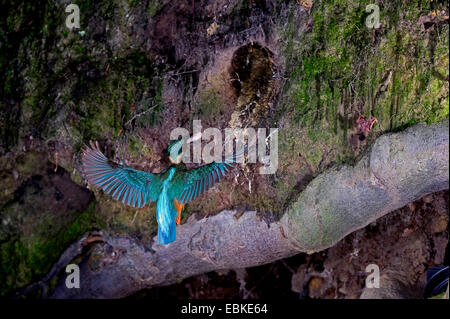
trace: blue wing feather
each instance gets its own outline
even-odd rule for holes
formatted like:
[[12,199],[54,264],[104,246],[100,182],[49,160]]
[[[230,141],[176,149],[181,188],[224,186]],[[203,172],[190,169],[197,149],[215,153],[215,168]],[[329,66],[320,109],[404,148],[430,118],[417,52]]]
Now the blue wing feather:
[[118,183],[117,178],[113,178],[109,183],[105,185],[104,189],[107,194],[109,194],[110,187],[117,183],[117,181]]
[[129,185],[126,185],[123,195],[121,199],[121,201],[124,205],[125,203],[125,199],[128,193],[128,192],[130,189]]
[[171,188],[169,191],[171,198],[176,198],[182,205],[193,200],[201,195],[211,188],[215,183],[220,181],[226,174],[232,168],[239,158],[243,157],[244,153],[248,146],[228,157],[222,162],[215,162],[187,171],[183,171],[179,172],[172,182]]
[[88,181],[95,186],[103,190],[117,200],[130,206],[139,208],[144,206],[149,200],[156,201],[161,187],[161,182],[157,175],[151,173],[133,169],[124,165],[120,165],[116,168],[111,167],[107,159],[100,150],[97,143],[91,143],[91,147],[87,146],[83,151],[82,162],[83,171]]

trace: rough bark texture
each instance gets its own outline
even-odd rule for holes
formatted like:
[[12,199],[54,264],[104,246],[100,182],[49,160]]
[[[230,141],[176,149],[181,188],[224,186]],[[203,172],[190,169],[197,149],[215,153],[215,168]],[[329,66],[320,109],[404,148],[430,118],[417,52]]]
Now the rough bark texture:
[[377,140],[369,153],[365,156],[353,167],[345,166],[339,169],[324,173],[313,180],[290,208],[283,218],[283,222],[288,230],[288,237],[292,239],[302,251],[317,251],[330,247],[346,235],[369,224],[378,218],[415,200],[427,194],[448,188],[449,176],[448,150],[449,148],[448,121],[435,125],[417,125],[408,129],[404,132],[384,135]]
[[[81,289],[67,289],[62,279],[50,295],[53,298],[101,298],[124,297],[144,288],[171,284],[190,276],[214,270],[255,266],[303,252],[317,251],[330,247],[349,233],[406,204],[427,194],[449,188],[449,122],[428,125],[419,124],[399,133],[386,134],[378,139],[370,151],[354,167],[346,166],[326,172],[314,179],[292,204],[279,222],[269,223],[257,216],[256,212],[245,212],[241,218],[234,218],[234,211],[224,211],[215,216],[196,221],[192,219],[177,229],[177,241],[164,247],[155,243],[150,247],[145,247],[136,240],[128,237],[113,237],[103,232],[92,240],[98,241],[80,264]],[[74,246],[84,247],[90,240],[84,238]]]

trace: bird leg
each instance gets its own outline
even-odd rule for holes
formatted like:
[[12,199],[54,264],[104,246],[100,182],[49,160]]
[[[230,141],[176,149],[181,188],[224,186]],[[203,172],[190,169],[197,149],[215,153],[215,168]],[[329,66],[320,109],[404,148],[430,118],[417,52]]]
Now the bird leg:
[[175,217],[175,222],[179,225],[181,221],[181,212],[183,209],[185,204],[179,204],[177,200],[174,197],[174,205],[177,211],[177,217]]

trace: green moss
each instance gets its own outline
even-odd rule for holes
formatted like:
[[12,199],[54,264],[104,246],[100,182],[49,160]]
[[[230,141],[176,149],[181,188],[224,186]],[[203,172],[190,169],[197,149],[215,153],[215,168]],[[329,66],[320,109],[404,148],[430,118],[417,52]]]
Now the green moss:
[[[438,4],[422,1],[395,1],[379,3],[382,27],[377,32],[364,26],[368,14],[364,9],[371,1],[315,1],[311,13],[312,26],[309,31],[305,26],[300,26],[303,32],[298,32],[298,20],[292,7],[287,26],[283,25],[279,31],[284,43],[282,50],[287,72],[287,81],[282,92],[279,114],[275,121],[286,123],[281,132],[279,150],[281,165],[277,174],[280,178],[277,184],[280,195],[284,197],[296,186],[302,176],[309,172],[314,175],[331,163],[352,162],[380,133],[400,129],[417,122],[435,122],[448,118],[448,85],[446,79],[448,75],[448,24],[440,24],[428,30],[425,37],[418,20],[420,16],[431,14]],[[366,117],[375,116],[378,120],[363,147],[356,147],[350,143],[351,134],[357,131],[356,119],[360,113]],[[291,166],[296,166],[297,178],[292,178]],[[304,160],[299,164],[299,152]]]
[[[112,142],[124,131],[133,126],[125,125],[134,115],[140,114],[131,124],[142,127],[150,127],[158,123],[160,119],[159,115],[162,108],[162,82],[160,78],[155,76],[159,71],[155,69],[153,63],[144,53],[135,52],[118,59],[111,60],[108,69],[108,73],[95,82],[82,76],[77,79],[77,83],[73,85],[72,90],[67,90],[65,98],[72,106],[72,111],[76,114],[78,119],[70,122],[67,126],[69,130],[74,131],[71,135],[82,137],[83,141],[71,141],[79,146],[84,142],[91,140],[107,139]],[[81,95],[77,104],[73,102],[73,95]],[[150,108],[152,108],[152,112],[144,112]],[[57,130],[52,134],[57,134]]]
[[336,211],[332,206],[327,209],[322,210],[321,215],[321,223],[324,227],[321,242],[322,247],[327,247],[332,245],[336,238],[336,236],[334,233],[340,227],[339,225],[340,221],[337,217],[338,215]]
[[153,201],[141,209],[136,209],[128,207],[117,201],[112,202],[109,198],[104,198],[103,195],[100,199],[100,204],[104,209],[108,211],[108,215],[106,227],[107,230],[114,234],[125,235],[131,235],[139,237],[143,243],[149,243],[153,237],[157,232],[156,209],[156,205]]
[[74,3],[79,5],[80,11],[83,10],[87,10],[91,9],[93,4],[92,1],[93,0],[79,0],[74,2]]
[[128,139],[127,147],[128,151],[128,155],[132,158],[137,159],[141,157],[142,156],[145,149],[145,143],[139,136],[133,135]]
[[199,92],[198,96],[198,100],[195,109],[195,113],[201,117],[206,120],[212,119],[218,115],[223,111],[223,107],[224,105],[218,93],[215,88],[209,87]]
[[[351,84],[353,98],[363,103],[363,110],[369,108],[367,92],[376,88],[389,69],[394,69],[393,85],[387,89],[398,99],[397,103],[406,109],[396,108],[394,115],[386,111],[386,104],[391,103],[392,99],[373,105],[372,113],[379,113],[381,120],[381,126],[385,127],[387,120],[382,116],[388,113],[386,117],[399,117],[398,126],[412,120],[401,116],[409,113],[407,108],[414,104],[417,110],[417,97],[434,94],[424,94],[434,88],[435,94],[438,85],[429,87],[433,68],[439,66],[443,70],[448,64],[448,50],[442,49],[448,43],[448,27],[442,25],[438,39],[434,38],[437,34],[431,34],[431,40],[424,39],[415,20],[405,22],[408,26],[407,30],[397,29],[395,25],[383,25],[383,31],[387,33],[379,38],[380,44],[373,40],[373,31],[364,25],[366,15],[364,8],[369,2],[343,4],[339,1],[317,1],[312,12],[313,29],[311,33],[306,32],[297,51],[294,44],[287,45],[285,54],[288,61],[293,67],[289,77],[287,100],[297,114],[297,119],[305,125],[317,123],[321,119],[331,120],[339,114],[332,114],[335,109],[332,104],[336,104],[347,86]],[[398,7],[400,2],[386,5],[382,19],[394,21],[404,18]],[[408,12],[412,19],[416,19],[420,13],[429,13],[424,5],[420,8],[408,7]],[[428,102],[420,104],[417,113],[425,112],[430,106]],[[437,42],[433,56],[429,52],[430,42]],[[288,28],[285,38],[289,41],[293,36]],[[410,93],[421,89],[415,99]],[[440,61],[441,66],[430,64],[433,60]],[[412,52],[415,46],[417,53]]]
[[296,225],[300,225],[293,236],[298,239],[298,241],[306,246],[306,249],[314,247],[320,247],[321,241],[322,231],[318,227],[318,223],[312,224],[304,222],[308,219],[301,215],[303,211],[301,200],[298,200],[295,204],[291,206],[287,213],[290,214],[289,217]]
[[28,178],[32,174],[38,171],[40,171],[44,168],[46,163],[43,157],[42,153],[32,151],[19,155],[15,160],[15,167],[21,179]]
[[42,215],[33,222],[33,230],[29,230],[23,233],[19,233],[0,245],[0,255],[2,260],[7,260],[7,263],[1,263],[0,280],[0,295],[3,296],[10,294],[11,292],[38,280],[47,274],[51,267],[57,260],[62,252],[71,244],[78,239],[85,233],[94,227],[101,228],[105,226],[103,221],[97,217],[97,209],[95,203],[91,203],[88,209],[80,214],[76,212],[68,212],[68,215],[74,216],[71,221],[66,219],[62,225],[59,218],[53,215]]
[[167,0],[152,0],[148,2],[147,12],[148,16],[152,18],[153,17],[157,14],[160,9],[167,3]]
[[[18,101],[0,108],[0,152],[37,146],[44,150],[50,140],[68,151],[60,160],[59,165],[70,169],[71,178],[79,184],[85,184],[78,172],[72,173],[75,165],[72,155],[77,154],[82,144],[90,140],[105,140],[109,143],[121,142],[124,135],[133,137],[128,145],[131,156],[138,158],[145,144],[131,133],[137,127],[151,127],[158,124],[161,119],[163,84],[161,74],[164,70],[157,68],[146,53],[128,48],[110,53],[106,41],[91,38],[89,17],[94,13],[107,21],[123,12],[123,7],[115,1],[102,3],[89,0],[74,1],[81,8],[81,26],[87,31],[83,37],[77,31],[68,31],[64,24],[64,4],[56,3],[42,4],[24,1],[16,1],[6,4],[5,10],[8,14],[8,20],[0,20],[0,38],[2,49],[0,53],[0,94],[4,100]],[[43,277],[64,250],[87,231],[95,227],[116,230],[122,229],[139,234],[156,234],[156,222],[152,205],[132,222],[135,210],[111,210],[117,214],[106,215],[103,210],[93,204],[84,212],[66,207],[57,212],[52,210],[59,205],[52,203],[44,205],[55,197],[48,184],[33,183],[31,176],[45,176],[49,169],[47,155],[31,152],[26,152],[9,162],[1,156],[0,167],[0,176],[7,191],[0,193],[0,258],[3,262],[0,271],[0,295],[4,296]],[[126,125],[132,117],[150,108],[153,112],[148,112]],[[103,221],[109,217],[112,225]]]

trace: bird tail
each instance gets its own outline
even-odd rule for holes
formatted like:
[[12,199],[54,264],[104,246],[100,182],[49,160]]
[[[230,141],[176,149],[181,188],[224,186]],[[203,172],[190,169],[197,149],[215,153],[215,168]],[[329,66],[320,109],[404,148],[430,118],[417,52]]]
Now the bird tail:
[[168,199],[167,191],[164,188],[158,199],[157,204],[157,213],[158,231],[158,244],[168,244],[176,240],[176,227],[175,218],[177,213],[173,204],[173,202]]
[[168,228],[164,230],[162,230],[161,226],[158,226],[158,243],[161,244],[165,245],[175,241],[176,237],[176,224],[174,220],[172,223],[169,223]]

